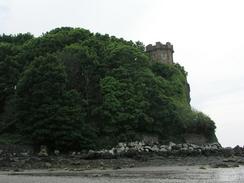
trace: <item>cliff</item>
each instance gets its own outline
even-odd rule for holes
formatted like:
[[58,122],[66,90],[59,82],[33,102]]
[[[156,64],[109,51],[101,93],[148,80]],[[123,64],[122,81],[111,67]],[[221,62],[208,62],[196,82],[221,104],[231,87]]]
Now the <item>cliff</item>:
[[[114,145],[121,141],[132,141],[140,139],[144,136],[153,136],[164,142],[172,140],[176,142],[185,142],[185,134],[197,134],[203,136],[206,142],[216,141],[214,122],[201,112],[192,111],[190,104],[190,88],[187,82],[187,74],[183,67],[178,64],[166,64],[152,61],[141,42],[136,43],[108,35],[94,34],[87,30],[78,28],[57,28],[39,37],[34,37],[30,34],[8,35],[0,35],[0,77],[1,83],[0,104],[0,126],[2,142],[33,144],[38,146],[44,144],[53,148],[74,149],[98,148]],[[12,138],[18,136],[18,139]]]

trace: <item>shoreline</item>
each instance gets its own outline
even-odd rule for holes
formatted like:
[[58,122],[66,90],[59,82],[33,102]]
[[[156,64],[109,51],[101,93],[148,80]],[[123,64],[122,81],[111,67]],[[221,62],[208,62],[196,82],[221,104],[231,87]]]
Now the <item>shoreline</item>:
[[[0,171],[0,177],[1,183],[7,183],[11,182],[18,183],[31,183],[35,182],[42,183],[81,183],[139,183],[143,182],[154,183],[204,183],[208,182],[223,183],[237,183],[244,182],[244,166],[235,167],[231,166],[218,168],[210,166],[208,163],[212,162],[213,163],[222,162],[224,157],[216,157],[213,156],[209,157],[191,157],[185,158],[169,157],[165,159],[159,159],[155,157],[145,162],[141,162],[134,164],[134,167],[128,167],[112,168],[107,166],[108,160],[93,160],[94,162],[103,161],[103,166],[88,169],[72,168],[57,169],[53,168],[47,169],[36,169],[22,170]],[[116,159],[117,163],[123,160],[121,159]],[[127,160],[127,162],[135,162],[135,160]],[[230,157],[233,158],[241,158],[239,157]]]
[[238,167],[244,165],[244,157],[240,156],[233,156],[229,157],[219,156],[185,156],[187,157],[174,156],[164,157],[151,154],[150,156],[144,156],[140,159],[128,158],[106,159],[83,160],[78,157],[63,157],[51,156],[43,158],[35,157],[24,158],[18,159],[11,159],[7,162],[10,164],[1,164],[0,169],[1,172],[20,172],[34,170],[46,170],[50,172],[63,170],[62,171],[74,172],[79,171],[79,172],[93,170],[115,170],[136,168],[157,167],[165,167],[176,166],[180,167],[189,166],[196,166],[200,169],[215,168],[233,168]]
[[223,148],[219,143],[205,144],[200,146],[192,144],[177,144],[170,142],[169,145],[151,144],[146,144],[142,142],[132,142],[128,143],[120,143],[114,148],[107,150],[102,150],[96,151],[92,150],[85,152],[71,152],[66,154],[62,154],[56,149],[53,154],[48,154],[48,149],[44,146],[42,146],[39,153],[35,153],[26,147],[4,148],[0,149],[0,171],[10,171],[19,172],[25,170],[36,170],[45,169],[51,171],[57,170],[80,171],[84,171],[94,169],[106,170],[107,169],[117,170],[127,168],[149,167],[160,166],[198,166],[204,169],[207,166],[213,168],[230,168],[237,167],[244,164],[244,148],[237,146],[234,148]]
[[[139,176],[147,174],[149,172],[154,175],[158,175],[160,173],[169,174],[173,174],[182,173],[183,171],[200,172],[210,172],[217,169],[208,166],[204,169],[200,167],[197,165],[182,166],[178,165],[167,165],[165,166],[153,166],[126,168],[118,169],[120,170],[114,169],[107,169],[103,170],[99,169],[82,170],[73,171],[60,169],[54,170],[41,169],[35,170],[26,170],[18,172],[10,171],[0,171],[0,176],[2,175],[15,176],[53,176],[57,177],[62,176],[70,176],[75,177],[73,176],[86,177],[139,177]],[[226,169],[224,168],[219,168],[220,171]],[[244,168],[243,164],[238,168]],[[238,169],[237,166],[236,169]]]
[[243,170],[244,172],[244,165],[237,168],[218,168],[218,169],[210,167],[202,168],[196,165],[183,166],[173,165],[169,166],[153,166],[145,167],[123,168],[118,170],[110,169],[103,170],[99,169],[86,170],[82,171],[56,170],[27,170],[20,172],[0,172],[0,178],[1,182],[6,183],[10,182],[23,183],[30,183],[34,182],[47,183],[45,182],[54,183],[77,183],[81,182],[88,183],[94,182],[105,183],[129,183],[142,182],[167,183],[171,182],[186,183],[197,182],[202,183],[207,182],[226,183],[233,182],[238,183],[244,181]]

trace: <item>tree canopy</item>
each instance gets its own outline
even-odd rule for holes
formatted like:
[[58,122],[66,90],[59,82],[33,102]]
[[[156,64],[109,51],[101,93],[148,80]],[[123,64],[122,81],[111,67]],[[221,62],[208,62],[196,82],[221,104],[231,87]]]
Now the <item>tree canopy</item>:
[[184,141],[183,136],[187,133],[199,133],[203,135],[210,141],[216,141],[215,132],[215,124],[209,117],[200,112],[192,110],[190,104],[190,88],[187,82],[187,74],[183,67],[178,64],[171,65],[152,62],[144,49],[143,43],[128,41],[107,35],[95,34],[85,29],[64,27],[48,32],[39,37],[35,37],[30,34],[6,35],[0,35],[0,134],[19,135],[22,142],[37,145],[44,144],[54,148],[62,147],[66,149],[82,149],[109,146],[121,141],[137,140],[142,134],[152,134],[157,136],[163,141],[171,140]]

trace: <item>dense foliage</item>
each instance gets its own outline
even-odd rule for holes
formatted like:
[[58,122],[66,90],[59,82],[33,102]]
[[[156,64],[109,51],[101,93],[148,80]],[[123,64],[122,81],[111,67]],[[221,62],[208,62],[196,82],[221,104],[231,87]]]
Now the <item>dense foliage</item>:
[[19,141],[36,145],[44,144],[54,148],[74,149],[102,147],[122,141],[135,140],[146,134],[157,136],[162,140],[184,141],[184,133],[196,133],[204,135],[210,141],[216,140],[214,122],[208,117],[202,113],[193,111],[190,106],[189,86],[186,79],[187,74],[181,66],[177,64],[171,65],[155,63],[148,57],[141,42],[126,41],[109,35],[94,34],[84,29],[58,28],[36,38],[29,34],[7,35],[0,36],[0,133],[4,136],[18,136]]

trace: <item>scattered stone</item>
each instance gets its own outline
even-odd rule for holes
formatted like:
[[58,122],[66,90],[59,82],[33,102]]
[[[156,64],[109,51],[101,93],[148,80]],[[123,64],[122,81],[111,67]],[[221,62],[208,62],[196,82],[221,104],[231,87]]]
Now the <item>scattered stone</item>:
[[236,162],[238,160],[236,158],[230,157],[232,158],[224,159],[223,158],[223,162]]
[[238,146],[236,146],[233,148],[234,154],[240,156],[244,154],[244,149],[241,147],[237,145]]
[[242,164],[244,164],[244,160],[243,159],[239,159],[238,161],[237,159],[237,163]]
[[172,147],[176,145],[175,143],[171,142],[169,142],[169,146]]
[[120,142],[119,144],[118,142],[118,147],[125,147],[127,145],[124,143]]
[[49,168],[48,171],[55,171],[57,170],[53,168]]
[[54,150],[54,154],[57,156],[60,155],[60,151],[58,150]]
[[45,165],[46,168],[51,168],[52,166],[52,164],[48,162],[46,162]]
[[159,151],[162,152],[167,152],[168,150],[167,149],[163,147],[164,148],[160,148]]
[[234,155],[234,150],[230,147],[225,147],[227,148],[222,148],[221,150],[221,154],[225,156],[226,157],[230,157]]
[[229,165],[226,163],[218,163],[210,166],[213,168],[229,168]]
[[237,163],[235,163],[230,166],[232,167],[239,167],[239,164]]
[[18,168],[16,168],[12,171],[16,172],[20,172],[20,169]]
[[47,157],[48,155],[47,151],[47,147],[42,145],[40,149],[40,153],[39,151],[38,156],[43,157]]
[[104,164],[101,160],[100,165],[100,166],[104,166]]
[[211,166],[213,168],[232,168],[239,167],[239,164],[237,163],[218,163]]
[[72,162],[71,164],[76,166],[81,165],[81,162],[77,161]]
[[28,157],[30,155],[26,152],[23,152],[19,154],[24,157]]
[[115,170],[122,169],[120,166],[116,166],[112,168]]
[[[79,152],[73,152],[69,154],[60,156],[60,150],[54,150],[52,155],[48,156],[47,146],[41,146],[38,156],[33,156],[32,152],[28,149],[23,149],[17,152],[12,151],[10,152],[0,149],[0,157],[1,171],[5,168],[11,167],[12,171],[14,167],[26,169],[37,168],[46,168],[50,169],[55,167],[60,168],[67,166],[77,165],[78,168],[82,167],[83,169],[98,168],[104,169],[106,167],[110,167],[110,163],[106,162],[113,162],[117,158],[133,158],[133,161],[142,162],[149,162],[155,158],[167,161],[173,161],[183,165],[191,165],[201,164],[201,163],[192,162],[191,159],[186,162],[182,161],[182,158],[189,158],[197,156],[208,159],[202,164],[211,163],[213,168],[222,168],[237,167],[241,164],[244,164],[244,148],[239,146],[232,148],[224,148],[218,143],[198,145],[188,143],[178,144],[171,142],[167,145],[161,145],[156,143],[152,144],[144,143],[146,142],[134,141],[136,142],[124,143],[120,142],[118,145],[110,149],[83,151],[81,155]],[[100,160],[95,163],[87,166],[82,163],[98,159]],[[120,169],[122,165],[114,165],[113,169]],[[134,164],[126,163],[126,167],[134,167]],[[105,167],[103,163],[99,164],[101,160],[107,163]],[[211,156],[215,156],[218,158],[212,161]],[[198,169],[204,169],[207,168],[203,166]],[[176,160],[178,156],[179,161]],[[207,160],[211,158],[211,161]]]
[[100,153],[100,157],[103,159],[112,159],[113,158],[113,154],[108,151],[105,151]]
[[101,165],[100,170],[105,170],[106,169],[103,165],[102,167]]
[[206,167],[202,166],[200,166],[199,169],[204,169],[205,171]]

